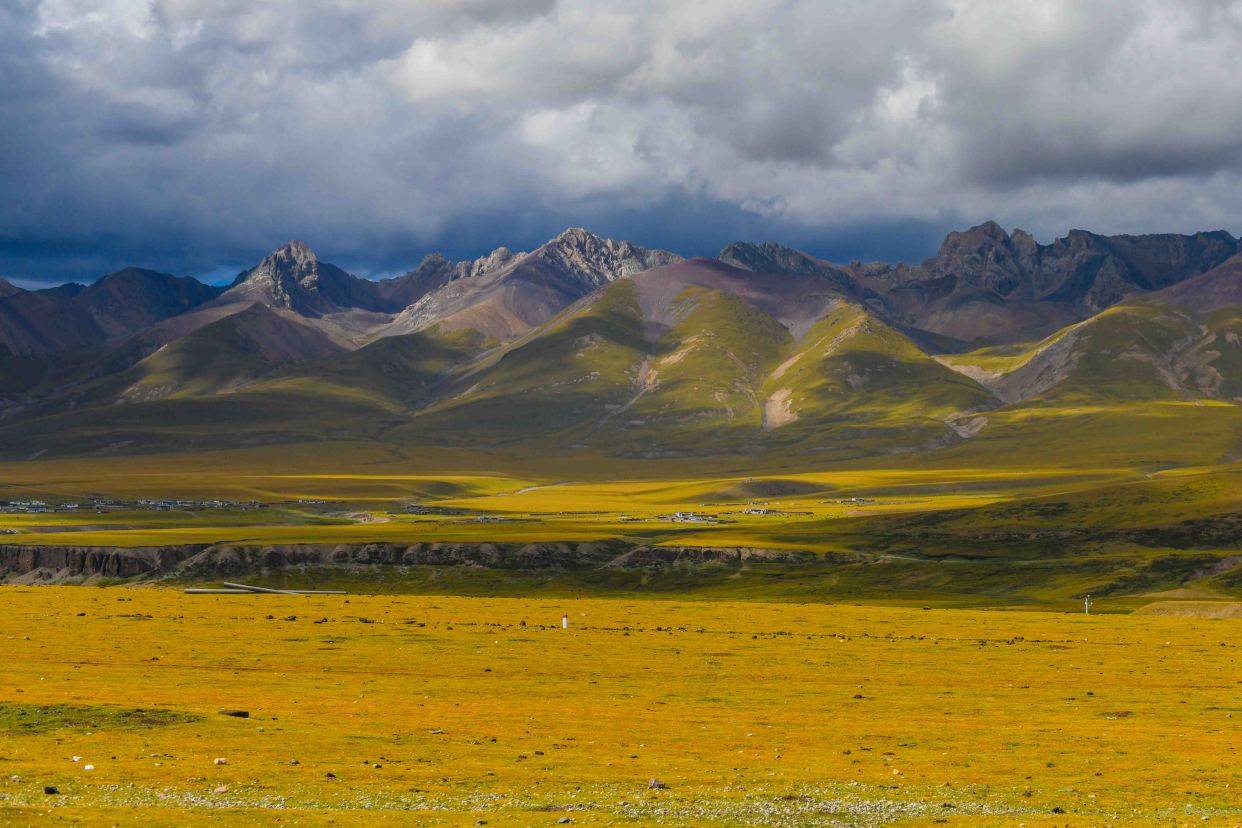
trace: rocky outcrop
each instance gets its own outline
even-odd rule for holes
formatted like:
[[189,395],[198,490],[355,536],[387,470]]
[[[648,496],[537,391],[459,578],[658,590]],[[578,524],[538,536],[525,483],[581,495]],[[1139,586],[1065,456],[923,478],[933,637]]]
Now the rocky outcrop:
[[1047,245],[1038,244],[1030,234],[1018,229],[1009,234],[994,222],[948,234],[936,256],[913,268],[872,269],[867,274],[883,298],[884,309],[897,321],[965,341],[977,340],[1007,341],[1045,335],[1067,324],[1087,318],[1131,296],[1176,284],[1216,267],[1239,252],[1239,241],[1225,231],[1203,232],[1192,235],[1169,234],[1105,236],[1076,229]]
[[737,267],[761,273],[812,274],[832,280],[842,292],[868,304],[895,324],[968,343],[1018,341],[1039,337],[1100,312],[1130,296],[1167,288],[1217,267],[1242,251],[1242,243],[1224,230],[1187,235],[1167,234],[1106,236],[1076,229],[1044,246],[1020,228],[1009,233],[992,220],[966,230],[948,233],[936,255],[915,266],[882,263],[835,265],[775,243],[735,243],[723,249],[718,258]]
[[805,253],[774,242],[755,243],[737,242],[726,246],[717,257],[721,261],[744,270],[760,273],[785,273],[824,278],[845,294],[854,298],[865,299],[872,295],[844,268],[816,258]]
[[485,543],[421,542],[409,544],[378,543],[360,544],[295,544],[258,546],[219,544],[205,548],[179,565],[173,574],[190,576],[234,573],[299,566],[471,566],[528,570],[583,567],[603,564],[629,548],[614,542],[580,543],[552,542],[525,544]]
[[302,242],[290,241],[263,259],[257,266],[239,274],[230,288],[219,300],[220,305],[244,302],[258,302],[269,307],[291,310],[303,316],[313,317],[355,309],[377,312],[400,310],[386,301],[383,288],[376,282],[354,276],[331,264],[322,261]]
[[377,288],[391,307],[402,309],[409,307],[425,296],[453,281],[482,276],[502,268],[525,253],[515,253],[506,247],[500,247],[483,257],[472,260],[452,261],[438,253],[427,254],[416,268],[399,277],[377,281]]
[[400,312],[382,334],[388,336],[414,332],[436,325],[445,330],[473,329],[502,342],[534,328],[599,287],[656,267],[681,261],[682,257],[666,251],[642,248],[626,241],[602,238],[580,228],[571,228],[529,253],[515,254],[503,247],[484,259],[450,266],[446,259],[423,263],[443,283]]
[[656,568],[678,565],[719,563],[740,565],[746,563],[775,563],[800,564],[813,562],[819,556],[809,551],[750,548],[712,547],[662,547],[642,546],[631,549],[608,562],[608,568]]
[[60,583],[114,579],[209,578],[296,567],[473,567],[528,571],[557,571],[591,569],[648,569],[715,564],[740,566],[753,563],[807,564],[824,558],[809,551],[721,547],[652,547],[611,540],[589,542],[489,543],[424,542],[408,543],[246,545],[227,543],[138,548],[0,545],[0,583]]
[[194,545],[132,548],[77,546],[46,546],[1,544],[0,549],[0,582],[60,582],[76,580],[131,579],[162,575],[173,571],[183,561],[191,557],[203,547]]
[[587,292],[617,279],[628,277],[647,270],[682,261],[682,256],[662,250],[642,248],[627,241],[600,237],[580,227],[568,229],[530,254],[530,258],[567,278],[578,281]]

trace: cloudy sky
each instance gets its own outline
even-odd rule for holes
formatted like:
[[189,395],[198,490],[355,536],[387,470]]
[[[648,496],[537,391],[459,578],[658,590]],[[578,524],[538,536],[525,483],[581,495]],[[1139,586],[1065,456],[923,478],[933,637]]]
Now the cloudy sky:
[[398,273],[434,249],[462,258],[499,246],[530,247],[571,224],[689,254],[713,253],[730,240],[775,238],[836,259],[920,258],[933,252],[944,231],[991,218],[1049,239],[1074,226],[1114,233],[1242,228],[1242,0],[996,0],[410,0],[2,0],[0,9],[0,274],[23,282],[85,280],[129,263],[207,277],[235,272],[288,238],[303,238],[327,258],[362,274]]

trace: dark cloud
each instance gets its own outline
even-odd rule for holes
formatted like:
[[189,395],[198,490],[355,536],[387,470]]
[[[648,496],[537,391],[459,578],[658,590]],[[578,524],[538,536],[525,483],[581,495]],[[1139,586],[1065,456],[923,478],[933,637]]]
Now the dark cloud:
[[1242,98],[1231,93],[1242,72],[1242,2],[1222,0],[1006,3],[987,0],[844,0],[829,7],[815,0],[728,0],[677,5],[650,0],[497,0],[417,3],[389,0],[13,0],[0,9],[0,275],[29,280],[88,279],[130,262],[195,275],[232,273],[287,238],[302,238],[339,263],[371,275],[401,271],[433,249],[464,258],[498,246],[531,247],[571,223],[689,254],[711,253],[735,238],[775,238],[836,259],[922,258],[948,227],[992,218],[1048,236],[1075,225],[1111,232],[1237,228],[1242,199]]

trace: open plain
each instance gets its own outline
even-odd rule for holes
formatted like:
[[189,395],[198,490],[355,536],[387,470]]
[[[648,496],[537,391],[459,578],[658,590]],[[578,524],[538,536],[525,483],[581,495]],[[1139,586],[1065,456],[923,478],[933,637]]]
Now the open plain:
[[1238,824],[1242,817],[1242,668],[1236,619],[901,608],[839,604],[410,596],[192,596],[160,588],[9,587],[0,606],[0,822],[105,824],[404,823],[459,825],[648,824],[963,825]]

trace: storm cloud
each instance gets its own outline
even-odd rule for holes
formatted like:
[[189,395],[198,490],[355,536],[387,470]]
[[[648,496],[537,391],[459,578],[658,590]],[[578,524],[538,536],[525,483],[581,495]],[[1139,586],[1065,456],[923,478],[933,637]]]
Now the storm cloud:
[[974,2],[967,0],[707,0],[682,4],[640,0],[11,0],[0,7],[0,275],[31,282],[87,279],[129,263],[222,278],[288,238],[300,238],[357,273],[402,271],[430,250],[474,256],[499,245],[530,246],[572,224],[689,254],[711,253],[735,237],[781,239],[838,259],[929,255],[943,230],[992,218],[1046,238],[1072,227],[1127,232],[1239,229],[1242,198],[1242,0]]

